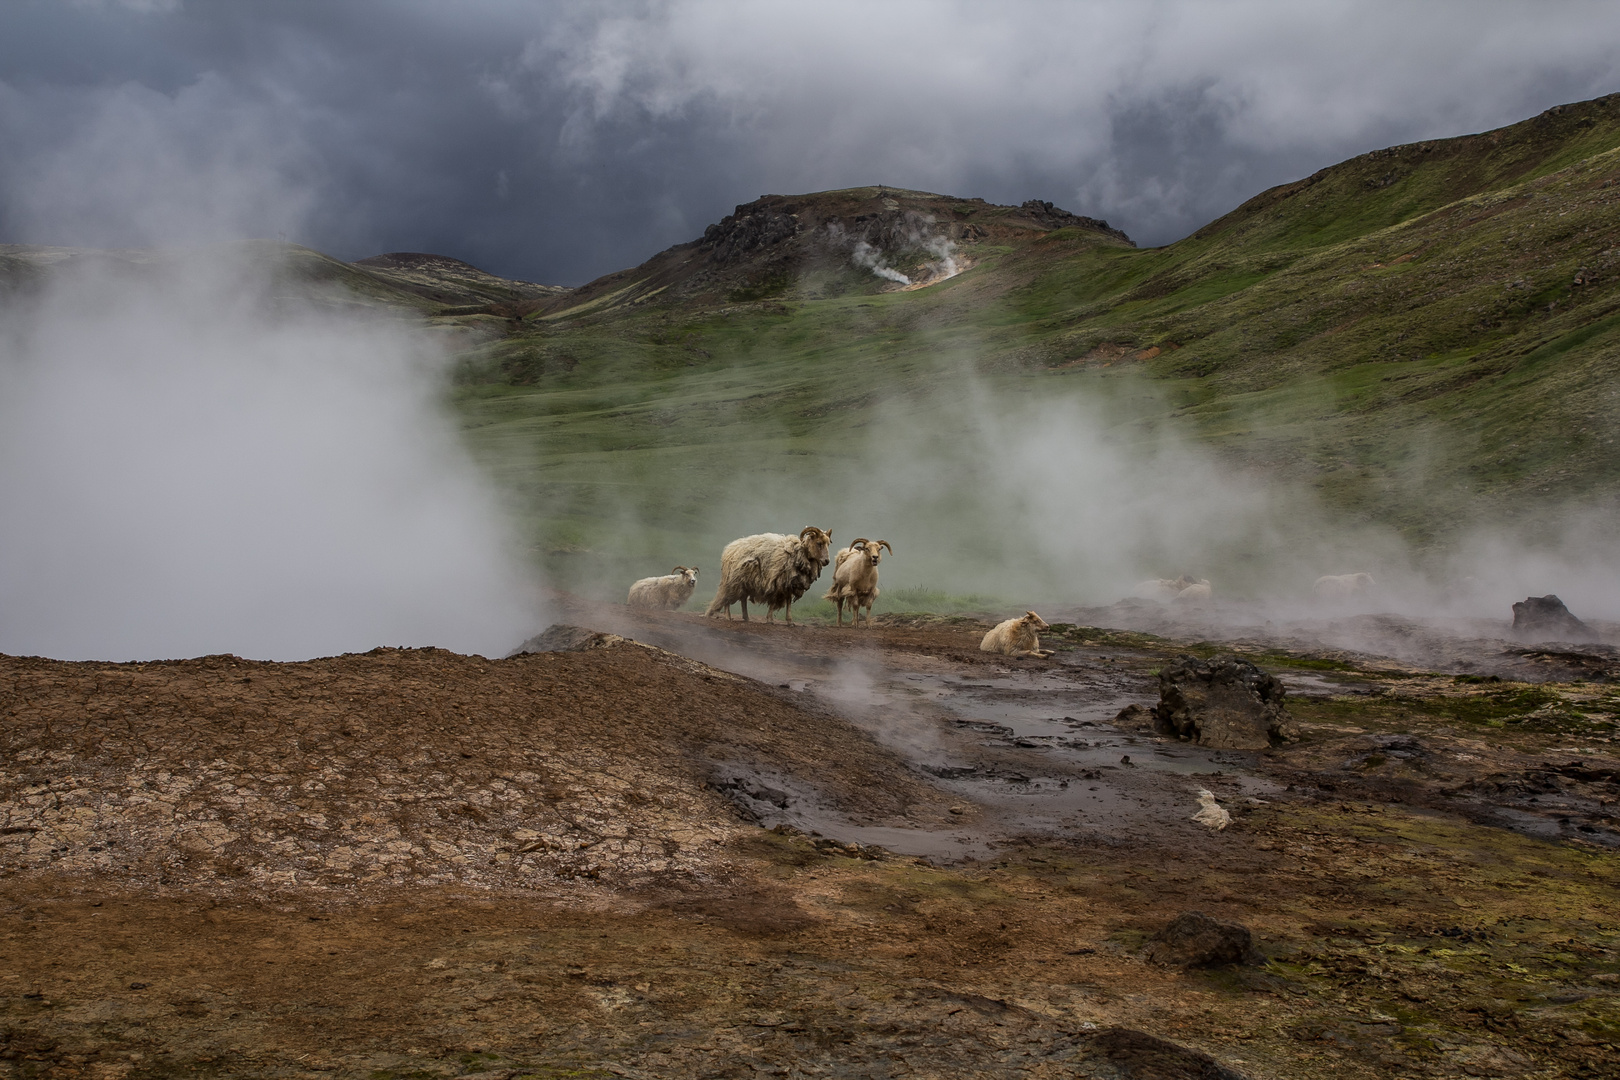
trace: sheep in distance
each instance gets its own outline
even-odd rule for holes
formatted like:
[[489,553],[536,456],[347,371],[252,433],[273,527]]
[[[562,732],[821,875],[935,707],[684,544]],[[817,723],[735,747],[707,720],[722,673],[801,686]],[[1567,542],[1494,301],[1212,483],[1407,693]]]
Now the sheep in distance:
[[699,568],[695,567],[676,566],[671,574],[640,579],[630,587],[627,602],[630,607],[658,610],[677,610],[687,602],[694,592]]

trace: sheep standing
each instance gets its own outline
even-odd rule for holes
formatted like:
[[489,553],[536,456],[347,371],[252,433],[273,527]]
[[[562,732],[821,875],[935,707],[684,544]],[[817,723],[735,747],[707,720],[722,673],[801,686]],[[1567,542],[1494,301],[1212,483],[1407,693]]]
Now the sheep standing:
[[809,525],[796,537],[773,533],[759,534],[734,540],[723,549],[719,584],[714,598],[707,607],[706,615],[711,617],[723,610],[730,620],[732,604],[741,602],[744,622],[749,620],[747,604],[750,600],[768,605],[766,622],[772,622],[775,610],[784,609],[786,622],[791,625],[791,604],[803,596],[829,562],[831,532]]
[[695,567],[676,566],[671,574],[640,579],[630,587],[627,602],[630,607],[658,610],[677,610],[687,602],[694,592],[699,568]]
[[1040,650],[1037,632],[1049,629],[1049,625],[1034,611],[1027,611],[1023,616],[1002,622],[987,633],[980,644],[981,651],[1013,656],[1028,656],[1043,658],[1053,655],[1053,650]]
[[852,610],[852,625],[858,625],[862,606],[866,607],[866,622],[870,626],[872,605],[880,592],[878,585],[878,566],[886,548],[892,555],[892,548],[886,540],[871,541],[860,537],[848,547],[839,551],[835,560],[833,585],[823,598],[836,602],[838,611],[838,625],[842,626],[843,607],[846,601],[850,603]]
[[1318,598],[1330,600],[1341,600],[1348,599],[1371,590],[1376,584],[1371,574],[1362,572],[1350,574],[1321,576],[1314,582],[1313,589]]

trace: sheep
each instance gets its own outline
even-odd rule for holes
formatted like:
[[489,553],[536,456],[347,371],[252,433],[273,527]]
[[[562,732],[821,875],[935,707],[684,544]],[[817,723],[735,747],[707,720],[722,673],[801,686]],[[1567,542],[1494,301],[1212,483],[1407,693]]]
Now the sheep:
[[807,525],[797,537],[768,533],[741,538],[726,545],[721,556],[720,582],[715,596],[706,609],[706,616],[713,617],[723,610],[730,621],[732,604],[741,601],[743,621],[749,621],[747,604],[750,600],[768,605],[766,622],[773,622],[775,610],[784,609],[786,622],[792,626],[791,604],[803,596],[829,562],[831,531]]
[[870,626],[872,605],[880,592],[878,585],[878,566],[886,548],[892,555],[892,548],[886,540],[871,541],[860,537],[848,547],[839,551],[835,559],[833,587],[825,594],[824,599],[834,601],[838,609],[838,626],[842,626],[843,605],[848,601],[852,609],[852,625],[858,625],[862,606],[866,607],[866,622]]
[[1230,813],[1218,805],[1214,793],[1206,789],[1199,788],[1197,793],[1200,809],[1190,819],[1218,831],[1224,830],[1231,822]]
[[1348,599],[1372,589],[1376,584],[1371,574],[1361,572],[1349,574],[1320,576],[1314,583],[1313,590],[1320,599],[1339,600]]
[[1133,587],[1131,595],[1138,598],[1156,600],[1161,602],[1181,599],[1190,600],[1208,600],[1211,595],[1209,581],[1184,574],[1176,579],[1148,579],[1138,583]]
[[1038,631],[1049,629],[1049,625],[1032,609],[1020,617],[1004,621],[985,634],[981,644],[981,651],[1013,656],[1027,656],[1043,658],[1053,655],[1053,650],[1043,650],[1039,648]]
[[629,589],[627,604],[632,607],[660,610],[677,610],[687,602],[694,592],[699,568],[695,567],[676,566],[671,574],[657,577],[650,577],[637,580]]
[[1210,583],[1206,580],[1199,579],[1179,591],[1173,599],[1177,603],[1196,603],[1208,601],[1212,598],[1212,589]]

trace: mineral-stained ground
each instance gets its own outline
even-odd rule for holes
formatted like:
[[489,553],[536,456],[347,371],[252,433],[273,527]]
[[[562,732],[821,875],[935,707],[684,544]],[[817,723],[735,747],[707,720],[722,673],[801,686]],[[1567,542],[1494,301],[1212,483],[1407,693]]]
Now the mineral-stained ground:
[[[1283,678],[1302,739],[1264,752],[1212,751],[1167,740],[1122,707],[1156,700],[1155,669],[1182,652],[1216,652],[1193,637],[1057,624],[1050,661],[998,658],[977,651],[983,623],[895,616],[872,628],[790,627],[594,609],[569,618],[616,634],[590,649],[492,659],[401,649],[281,665],[218,657],[124,665],[0,657],[0,1077],[751,1077],[755,1075],[872,1077],[1614,1077],[1620,1057],[1620,863],[1614,650],[1471,642],[1424,664],[1294,642],[1238,640],[1222,644]],[[1250,928],[1258,954],[1247,963],[1173,969],[1149,960],[1151,937],[1187,910]],[[1202,788],[1233,817],[1222,832],[1193,822]]]

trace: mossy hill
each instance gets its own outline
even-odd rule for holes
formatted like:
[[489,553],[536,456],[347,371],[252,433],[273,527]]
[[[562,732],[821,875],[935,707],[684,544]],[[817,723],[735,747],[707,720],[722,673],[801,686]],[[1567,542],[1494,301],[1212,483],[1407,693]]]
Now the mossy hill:
[[[670,541],[699,534],[706,503],[740,468],[785,478],[807,475],[883,405],[933,392],[968,365],[990,386],[1044,396],[1099,395],[1143,377],[1155,391],[1147,419],[1181,424],[1230,460],[1315,489],[1332,508],[1396,526],[1421,547],[1484,515],[1523,520],[1552,503],[1611,497],[1620,474],[1612,421],[1620,389],[1620,94],[1559,108],[1498,131],[1377,150],[1265,192],[1178,243],[1144,251],[1101,223],[1034,203],[1017,208],[884,187],[762,199],[744,206],[696,240],[535,307],[521,327],[465,364],[459,400],[471,440],[508,480],[550,510],[540,543],[554,552],[602,548],[627,516]],[[964,270],[946,280],[937,273],[944,239]],[[912,285],[877,277],[873,267],[891,267]],[[679,544],[652,544],[674,564]]]

